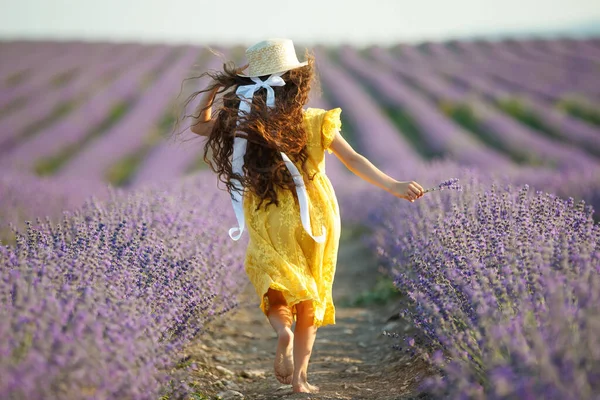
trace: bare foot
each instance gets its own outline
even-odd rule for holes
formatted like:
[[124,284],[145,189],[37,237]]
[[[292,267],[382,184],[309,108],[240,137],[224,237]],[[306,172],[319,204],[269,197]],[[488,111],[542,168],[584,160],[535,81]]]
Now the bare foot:
[[292,384],[293,392],[296,393],[318,393],[320,389],[319,387],[312,385],[307,382],[302,382],[304,383]]
[[292,376],[294,371],[293,354],[293,332],[288,327],[278,335],[278,341],[274,365],[275,376],[280,383],[289,384],[292,382]]
[[312,393],[316,393],[319,392],[320,388],[317,386],[311,384],[307,382],[306,385],[308,386]]

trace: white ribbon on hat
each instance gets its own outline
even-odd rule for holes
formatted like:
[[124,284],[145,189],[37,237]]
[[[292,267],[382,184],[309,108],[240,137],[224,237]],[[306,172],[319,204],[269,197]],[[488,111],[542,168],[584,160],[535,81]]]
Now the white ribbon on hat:
[[[238,115],[241,117],[244,113],[249,113],[251,109],[252,98],[255,92],[262,88],[267,89],[267,96],[266,105],[271,108],[274,107],[275,95],[272,86],[285,86],[285,81],[280,77],[286,71],[270,75],[267,80],[263,81],[256,77],[252,77],[254,84],[239,86],[235,93],[240,99],[239,111]],[[319,243],[325,242],[326,231],[323,226],[323,234],[319,236],[314,236],[311,229],[309,213],[308,196],[302,176],[297,168],[287,155],[282,152],[280,153],[294,181],[299,202],[301,219],[302,224],[309,236]],[[238,224],[238,226],[230,229],[229,234],[232,239],[236,241],[240,238],[244,230],[245,226],[244,214],[242,201],[243,197],[243,188],[238,179],[230,179],[235,188],[232,192],[232,203]],[[244,158],[247,145],[247,138],[236,136],[234,139],[232,161],[232,172],[236,174],[243,175]],[[239,118],[237,123],[239,126]]]

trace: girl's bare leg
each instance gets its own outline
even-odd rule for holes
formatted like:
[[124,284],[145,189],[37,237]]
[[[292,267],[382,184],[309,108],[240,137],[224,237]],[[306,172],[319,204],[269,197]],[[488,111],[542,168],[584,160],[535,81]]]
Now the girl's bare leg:
[[292,313],[285,300],[281,292],[269,288],[267,295],[269,302],[268,318],[273,328],[278,336],[278,340],[274,366],[275,375],[278,381],[285,384],[291,384],[294,368],[293,351],[294,335],[291,329],[293,321]]
[[314,323],[314,310],[311,301],[303,301],[296,305],[297,312],[293,352],[295,369],[293,374],[292,385],[294,392],[315,393],[319,391],[318,387],[308,383],[307,378],[307,373],[308,365],[316,335],[317,329]]

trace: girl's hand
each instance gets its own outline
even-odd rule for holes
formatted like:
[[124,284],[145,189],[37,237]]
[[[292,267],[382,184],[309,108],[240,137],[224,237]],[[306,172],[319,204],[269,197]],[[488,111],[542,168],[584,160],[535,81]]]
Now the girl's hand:
[[400,198],[413,202],[417,199],[423,196],[424,190],[421,185],[414,181],[410,181],[406,182],[396,182],[393,184],[390,192],[394,195]]

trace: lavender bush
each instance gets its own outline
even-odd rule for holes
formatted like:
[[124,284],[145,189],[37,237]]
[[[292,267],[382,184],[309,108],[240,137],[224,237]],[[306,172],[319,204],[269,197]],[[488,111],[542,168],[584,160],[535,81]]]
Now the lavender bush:
[[108,195],[108,189],[106,185],[93,183],[78,179],[62,180],[38,177],[8,168],[4,170],[0,178],[0,243],[9,244],[14,244],[14,235],[11,228],[11,224],[18,229],[26,229],[25,221],[31,221],[38,217],[48,217],[55,221],[60,218],[64,210],[72,210],[80,207],[92,192],[99,199],[106,199]]
[[517,190],[510,185],[494,184],[488,188],[472,176],[467,190],[426,196],[416,209],[396,206],[378,207],[372,215],[372,222],[379,227],[372,243],[394,276],[397,287],[410,297],[413,307],[404,311],[403,316],[413,321],[423,334],[422,340],[406,339],[407,346],[440,367],[443,377],[426,383],[428,388],[440,395],[448,395],[452,398],[491,398],[593,399],[600,390],[600,315],[597,310],[600,299],[600,226],[592,221],[590,207],[543,192],[530,193],[527,184]]
[[445,180],[436,186],[433,187],[425,190],[424,193],[426,193],[434,191],[449,190],[453,190],[462,191],[462,186],[458,183],[459,179],[457,178],[453,178]]
[[200,332],[207,321],[234,308],[243,276],[241,259],[242,245],[229,241],[222,222],[230,219],[225,195],[216,192],[214,179],[203,174],[172,188],[150,188],[125,196],[113,195],[109,202],[88,201],[82,209],[66,215],[59,225],[39,221],[22,233],[17,232],[17,246],[0,246],[0,392],[8,399],[156,398],[165,391],[164,385],[172,379],[172,393],[185,394],[186,387],[172,370],[183,345]]

